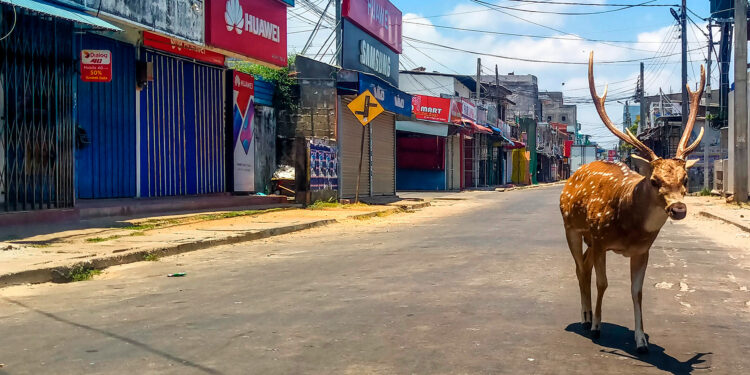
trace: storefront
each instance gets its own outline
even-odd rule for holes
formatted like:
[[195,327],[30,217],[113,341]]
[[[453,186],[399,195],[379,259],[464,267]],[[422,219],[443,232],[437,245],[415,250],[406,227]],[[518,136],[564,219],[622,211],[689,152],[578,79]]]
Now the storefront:
[[446,152],[449,127],[451,103],[450,99],[419,95],[414,95],[412,99],[412,111],[417,121],[397,121],[397,190],[445,190],[448,184],[449,177],[446,166],[451,162]]
[[75,201],[74,154],[77,141],[75,127],[75,93],[78,67],[73,39],[81,29],[120,31],[118,27],[80,11],[61,6],[52,7],[40,2],[9,3],[4,0],[0,5],[0,35],[5,36],[0,42],[0,55],[3,61],[0,65],[0,211],[19,211],[72,207]]
[[200,47],[149,32],[144,32],[144,51],[142,58],[153,75],[140,93],[140,122],[139,133],[140,173],[139,196],[148,197],[205,194],[221,192],[226,190],[225,177],[226,169],[225,156],[226,138],[224,114],[225,99],[224,82],[224,56]]
[[396,191],[396,115],[411,116],[411,96],[375,77],[364,73],[358,73],[357,95],[369,90],[375,97],[385,110],[364,128],[347,106],[357,96],[353,95],[340,95],[339,112],[338,138],[340,158],[340,184],[341,198],[349,199],[355,196],[357,188],[357,175],[361,156],[363,160],[362,174],[360,175],[359,196],[394,196]]

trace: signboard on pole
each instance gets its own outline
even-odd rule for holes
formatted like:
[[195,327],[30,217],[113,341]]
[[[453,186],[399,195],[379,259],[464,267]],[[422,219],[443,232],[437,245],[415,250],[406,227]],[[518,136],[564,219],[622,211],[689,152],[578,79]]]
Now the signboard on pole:
[[341,11],[343,17],[351,21],[398,54],[402,53],[402,12],[387,0],[343,0]]
[[477,109],[476,105],[466,98],[462,98],[461,105],[461,115],[465,118],[475,121],[477,120]]
[[365,126],[385,110],[384,109],[370,91],[368,90],[361,94],[351,102],[348,104],[348,108],[353,112],[355,116],[363,126]]
[[87,82],[110,82],[112,79],[112,58],[111,51],[107,50],[81,50],[80,67],[80,76],[82,81]]
[[254,154],[255,148],[253,122],[254,118],[254,76],[232,70],[229,74],[232,81],[231,121],[233,136],[230,152],[232,156],[233,176],[233,192],[248,192],[255,191],[254,180]]
[[398,87],[399,72],[399,58],[398,54],[370,35],[349,21],[345,19],[342,20],[343,26],[342,36],[343,44],[341,52],[343,68],[362,72],[369,73],[389,83],[395,87]]

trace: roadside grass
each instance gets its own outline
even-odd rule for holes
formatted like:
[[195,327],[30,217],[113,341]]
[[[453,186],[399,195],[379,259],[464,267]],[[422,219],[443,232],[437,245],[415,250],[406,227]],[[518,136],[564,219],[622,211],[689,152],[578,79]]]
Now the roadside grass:
[[205,221],[217,220],[237,217],[252,216],[284,210],[286,208],[271,208],[273,209],[257,210],[251,210],[233,211],[217,213],[193,215],[179,218],[157,219],[150,219],[139,223],[118,228],[122,229],[142,232],[162,228]]
[[105,237],[98,237],[88,238],[87,237],[86,242],[92,243],[96,243],[108,241],[118,239],[124,237],[145,236],[145,232],[143,231],[138,231],[132,233],[128,235],[113,235]]
[[698,194],[700,196],[710,196],[711,194],[711,190],[707,188],[703,188]]
[[67,277],[73,282],[90,280],[95,276],[101,274],[102,271],[85,266],[80,265],[73,268],[68,272]]
[[144,256],[144,260],[147,261],[159,261],[160,257],[157,254],[153,253],[149,253]]
[[344,208],[342,209],[358,208],[367,207],[368,205],[362,202],[347,204],[342,204],[335,200],[323,201],[319,200],[307,206],[307,209],[314,210],[335,209],[339,209]]

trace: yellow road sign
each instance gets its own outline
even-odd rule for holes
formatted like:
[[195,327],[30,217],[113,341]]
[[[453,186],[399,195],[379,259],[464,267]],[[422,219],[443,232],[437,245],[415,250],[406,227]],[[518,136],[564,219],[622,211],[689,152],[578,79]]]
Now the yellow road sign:
[[354,114],[363,126],[365,126],[385,110],[384,109],[369,90],[366,90],[351,102],[347,106]]

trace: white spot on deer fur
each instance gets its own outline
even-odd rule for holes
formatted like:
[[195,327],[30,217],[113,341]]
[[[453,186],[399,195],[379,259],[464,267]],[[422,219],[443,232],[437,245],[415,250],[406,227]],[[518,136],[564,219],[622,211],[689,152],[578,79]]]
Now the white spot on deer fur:
[[666,282],[662,282],[655,284],[655,286],[658,289],[671,289],[674,284],[673,283]]

